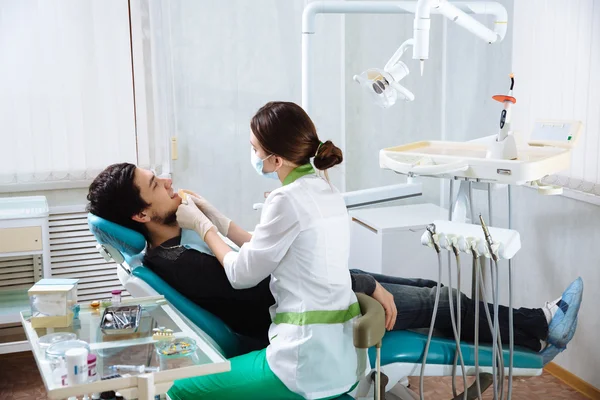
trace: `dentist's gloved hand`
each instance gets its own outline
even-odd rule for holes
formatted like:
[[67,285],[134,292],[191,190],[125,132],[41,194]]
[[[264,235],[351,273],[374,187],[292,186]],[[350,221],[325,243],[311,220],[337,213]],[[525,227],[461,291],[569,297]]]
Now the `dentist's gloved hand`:
[[214,224],[218,230],[223,236],[227,237],[229,228],[231,221],[229,218],[224,215],[215,207],[204,198],[191,191],[187,190],[181,190],[187,194],[187,198],[193,201],[199,208],[210,220]]
[[193,230],[197,232],[203,240],[207,232],[212,229],[216,230],[216,228],[206,215],[198,208],[194,202],[191,201],[186,203],[182,203],[178,208],[176,214],[177,221],[181,228]]

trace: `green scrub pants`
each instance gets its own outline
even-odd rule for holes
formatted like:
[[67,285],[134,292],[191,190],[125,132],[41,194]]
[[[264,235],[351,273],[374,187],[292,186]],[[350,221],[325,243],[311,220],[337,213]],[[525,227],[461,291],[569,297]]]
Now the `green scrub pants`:
[[[304,398],[289,390],[271,370],[266,359],[266,348],[230,359],[231,371],[223,373],[190,378],[175,381],[168,394],[173,400],[194,400],[199,399],[222,400],[300,400]],[[333,399],[340,396],[326,398]]]

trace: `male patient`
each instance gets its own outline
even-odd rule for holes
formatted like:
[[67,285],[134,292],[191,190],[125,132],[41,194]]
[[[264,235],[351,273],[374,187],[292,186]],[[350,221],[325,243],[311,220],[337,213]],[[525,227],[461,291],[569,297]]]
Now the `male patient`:
[[[253,288],[238,290],[232,288],[220,263],[214,256],[181,246],[181,230],[176,221],[176,210],[182,201],[173,189],[171,180],[157,177],[152,172],[128,163],[110,165],[97,176],[89,188],[88,209],[92,214],[139,232],[145,236],[148,244],[144,264],[180,293],[220,318],[236,332],[254,339],[266,347],[268,329],[271,322],[268,308],[275,303],[269,288],[269,277]],[[560,298],[537,309],[522,308],[513,310],[515,345],[542,352],[546,363],[564,350],[574,334],[584,285],[579,277],[568,287]],[[406,279],[372,274],[353,270],[351,274],[353,290],[372,296],[382,304],[386,312],[386,328],[396,330],[426,328],[430,326],[436,291],[436,282],[419,279]],[[474,341],[475,311],[474,302],[461,293],[462,340]],[[447,287],[442,287],[435,327],[442,334],[453,337]],[[502,342],[508,343],[509,309],[500,305],[499,316]],[[490,343],[492,339],[483,306],[480,302],[480,341]],[[493,307],[488,306],[493,317]],[[454,290],[454,302],[457,294]]]

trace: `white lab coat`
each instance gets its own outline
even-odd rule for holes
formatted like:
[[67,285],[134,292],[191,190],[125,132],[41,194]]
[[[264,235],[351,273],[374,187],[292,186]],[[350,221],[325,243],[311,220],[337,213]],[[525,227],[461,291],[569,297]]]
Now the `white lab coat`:
[[[343,323],[323,323],[319,316],[325,314],[339,316],[349,309],[356,311],[358,306],[356,297],[352,290],[348,267],[349,247],[349,220],[344,201],[339,192],[323,179],[312,174],[300,178],[288,185],[273,191],[266,200],[259,223],[250,242],[243,245],[238,253],[229,252],[224,259],[225,271],[233,287],[241,289],[254,286],[271,274],[270,288],[276,302],[270,309],[272,322],[269,332],[270,344],[267,349],[267,360],[271,369],[290,390],[308,399],[322,398],[344,393],[352,388],[363,371],[363,356],[354,348],[352,326],[356,313],[346,312]],[[323,313],[305,313],[312,311],[326,311]]]

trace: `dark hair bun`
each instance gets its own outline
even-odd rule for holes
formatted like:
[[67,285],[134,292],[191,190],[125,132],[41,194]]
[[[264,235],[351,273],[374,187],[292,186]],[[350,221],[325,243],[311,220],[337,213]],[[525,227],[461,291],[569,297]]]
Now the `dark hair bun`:
[[322,143],[318,149],[316,154],[314,158],[314,165],[317,169],[322,170],[326,170],[341,163],[343,160],[343,156],[342,151],[329,140],[325,141],[327,142]]

